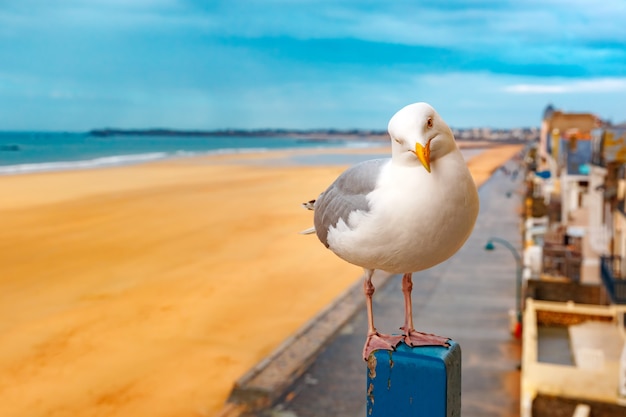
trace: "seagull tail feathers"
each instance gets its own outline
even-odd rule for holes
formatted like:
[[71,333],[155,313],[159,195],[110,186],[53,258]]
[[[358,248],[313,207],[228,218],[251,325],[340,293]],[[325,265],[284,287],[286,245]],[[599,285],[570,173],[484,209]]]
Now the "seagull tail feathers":
[[301,204],[303,208],[310,210],[314,210],[315,200],[311,200],[307,202]]
[[316,231],[315,227],[310,227],[310,228],[300,231],[299,233],[303,235],[306,235],[315,233]]

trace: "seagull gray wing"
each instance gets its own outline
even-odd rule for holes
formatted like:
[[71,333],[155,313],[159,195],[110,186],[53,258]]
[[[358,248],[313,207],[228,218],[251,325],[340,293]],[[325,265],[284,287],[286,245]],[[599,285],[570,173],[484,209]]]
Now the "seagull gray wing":
[[353,166],[344,172],[330,185],[328,189],[319,196],[314,205],[314,223],[317,236],[324,245],[328,248],[327,236],[330,227],[336,226],[341,218],[347,223],[350,213],[357,210],[369,211],[370,207],[366,196],[375,189],[382,167],[390,161],[389,159],[377,159],[363,162]]

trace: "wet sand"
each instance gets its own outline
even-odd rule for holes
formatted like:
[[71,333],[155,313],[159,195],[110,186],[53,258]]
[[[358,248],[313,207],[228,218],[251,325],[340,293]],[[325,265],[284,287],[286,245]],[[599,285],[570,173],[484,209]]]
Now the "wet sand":
[[[0,329],[0,415],[13,416],[196,416],[213,415],[222,405],[234,381],[361,276],[361,270],[338,259],[312,236],[301,236],[297,232],[312,225],[312,214],[298,207],[301,202],[317,196],[346,166],[298,166],[276,163],[292,155],[289,151],[270,154],[192,158],[119,168],[0,177]],[[483,151],[468,162],[478,184],[489,178],[493,170],[510,158],[522,146],[500,146]],[[373,149],[349,152],[376,153]]]

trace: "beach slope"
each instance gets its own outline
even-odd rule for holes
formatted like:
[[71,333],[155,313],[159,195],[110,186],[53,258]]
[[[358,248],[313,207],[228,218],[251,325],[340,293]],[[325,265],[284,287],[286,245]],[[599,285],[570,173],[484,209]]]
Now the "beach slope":
[[[210,416],[220,409],[235,380],[360,277],[361,270],[338,259],[312,236],[301,236],[297,232],[312,225],[312,214],[298,207],[300,203],[318,195],[346,166],[297,166],[262,162],[259,158],[284,158],[284,153],[272,155],[192,158],[118,168],[0,177],[0,369],[0,416],[66,416],[87,415],[110,416]],[[522,148],[508,145],[489,148],[468,161],[478,185],[487,179],[493,171]]]

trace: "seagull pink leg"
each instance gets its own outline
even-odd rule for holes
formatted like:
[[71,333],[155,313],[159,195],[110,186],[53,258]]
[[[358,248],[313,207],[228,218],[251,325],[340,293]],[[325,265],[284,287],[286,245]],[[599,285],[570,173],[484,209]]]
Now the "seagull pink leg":
[[413,347],[418,346],[449,346],[448,338],[443,337],[432,334],[428,334],[416,331],[413,324],[412,303],[411,297],[412,287],[412,273],[407,273],[403,275],[402,288],[405,304],[405,321],[404,326],[400,328],[403,332],[404,336],[404,340],[406,344]]
[[379,333],[374,326],[373,311],[372,299],[375,289],[371,280],[374,270],[365,270],[364,292],[366,297],[366,303],[368,319],[368,331],[366,341],[363,350],[363,358],[366,362],[373,351],[381,349],[386,350],[394,350],[398,343],[402,340],[403,336],[393,336]]

